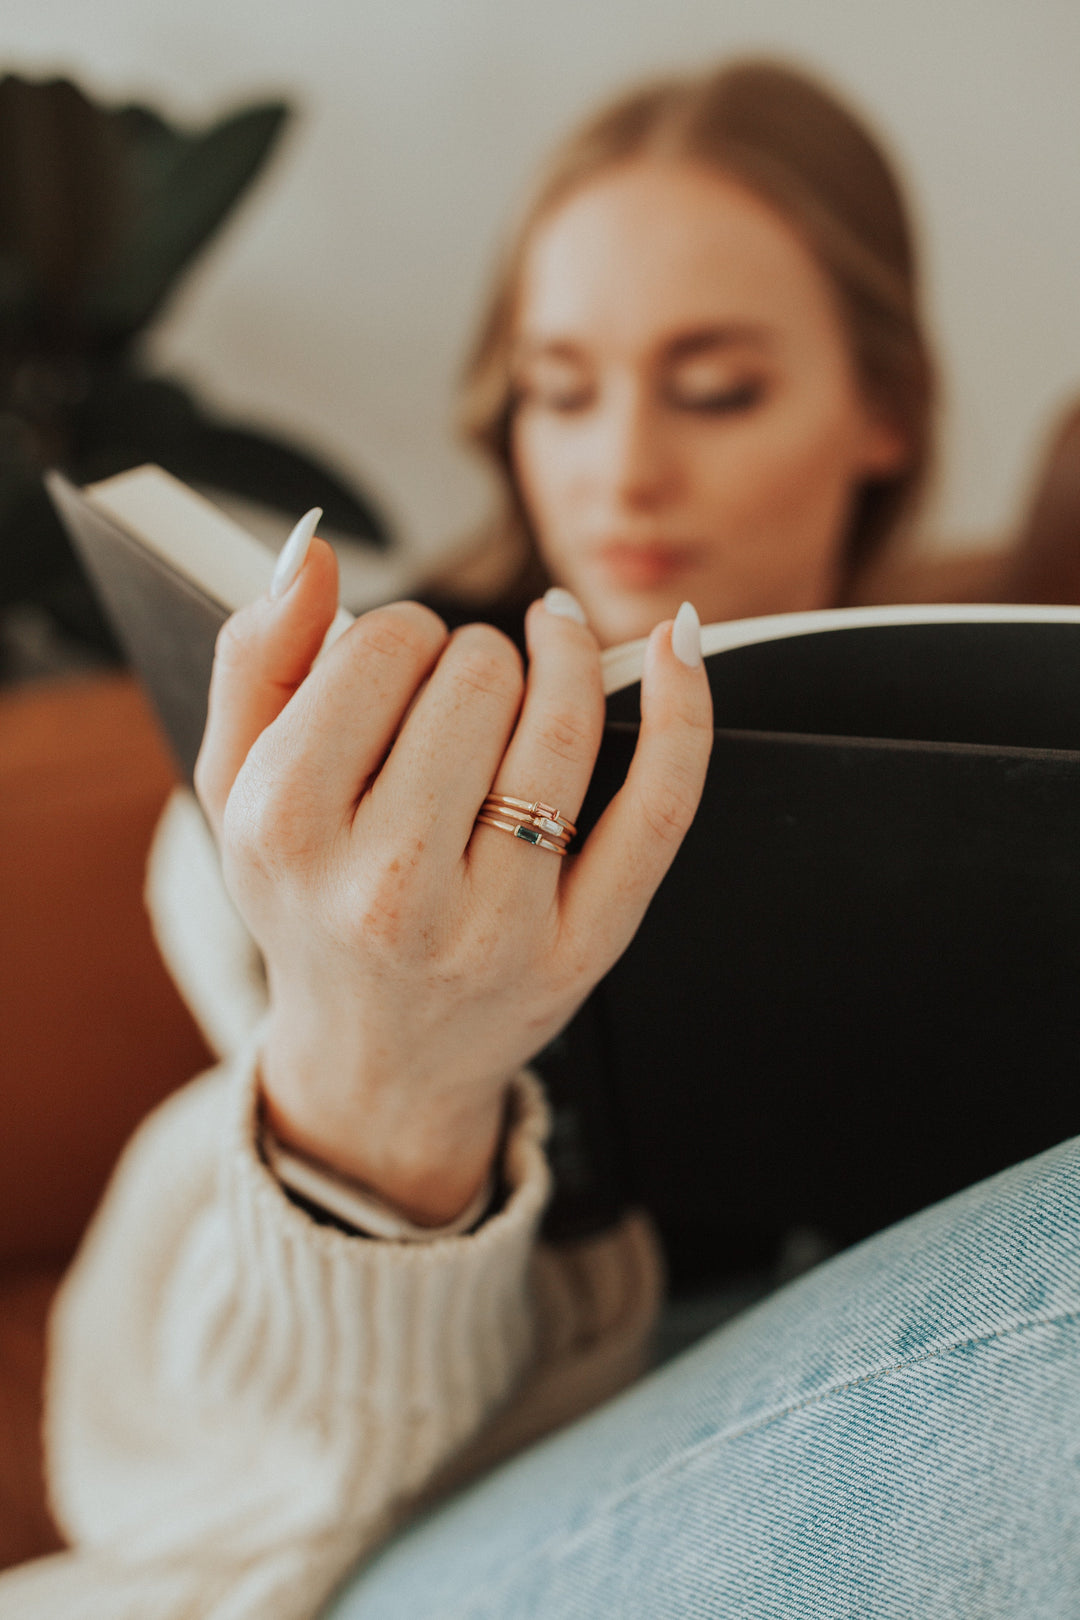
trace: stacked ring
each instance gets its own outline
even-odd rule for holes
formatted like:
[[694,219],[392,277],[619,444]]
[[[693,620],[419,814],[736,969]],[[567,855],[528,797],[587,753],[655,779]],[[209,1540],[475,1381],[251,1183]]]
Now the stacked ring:
[[505,795],[489,794],[485,799],[476,823],[495,827],[533,845],[564,856],[577,828],[554,807],[541,801],[529,801]]
[[490,794],[485,799],[483,809],[502,814],[507,811],[516,814],[520,812],[543,831],[555,837],[573,837],[577,827],[552,806],[539,801],[526,801],[506,795]]
[[564,845],[555,842],[543,836],[537,828],[521,822],[508,823],[481,812],[476,819],[476,824],[490,826],[504,831],[537,847],[546,849],[561,856],[565,856],[567,851]]

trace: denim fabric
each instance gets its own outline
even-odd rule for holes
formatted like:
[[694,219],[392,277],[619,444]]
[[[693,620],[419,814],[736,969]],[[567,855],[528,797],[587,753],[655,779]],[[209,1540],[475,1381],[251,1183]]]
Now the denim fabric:
[[1075,1620],[1080,1613],[1080,1138],[980,1184],[830,1260],[722,1328],[615,1402],[505,1466],[400,1536],[342,1589],[325,1620],[669,1620],[703,1617],[922,1620]]

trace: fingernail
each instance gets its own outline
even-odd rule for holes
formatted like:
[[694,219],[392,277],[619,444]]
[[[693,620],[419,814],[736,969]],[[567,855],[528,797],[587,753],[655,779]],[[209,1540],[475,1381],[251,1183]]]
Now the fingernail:
[[293,528],[278,557],[272,578],[269,593],[272,598],[279,598],[285,594],[299,575],[307,556],[311,540],[324,511],[316,507],[307,512]]
[[583,625],[587,625],[587,618],[583,607],[574,595],[563,587],[551,587],[546,591],[542,600],[546,610],[554,615],[569,618]]
[[700,621],[697,613],[691,602],[684,602],[679,609],[674,621],[671,634],[671,647],[676,657],[689,668],[697,668],[702,663]]

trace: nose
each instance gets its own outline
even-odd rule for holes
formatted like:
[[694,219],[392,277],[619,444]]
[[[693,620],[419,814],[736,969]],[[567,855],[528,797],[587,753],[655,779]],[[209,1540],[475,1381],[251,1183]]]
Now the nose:
[[611,389],[602,413],[602,430],[599,436],[597,476],[615,510],[649,512],[665,505],[676,496],[680,480],[678,456],[666,423],[647,390],[638,386],[628,385]]

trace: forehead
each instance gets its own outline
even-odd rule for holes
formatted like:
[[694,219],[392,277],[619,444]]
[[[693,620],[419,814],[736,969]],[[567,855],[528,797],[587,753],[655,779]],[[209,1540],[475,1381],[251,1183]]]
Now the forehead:
[[838,324],[829,284],[808,247],[778,212],[737,182],[702,166],[640,161],[609,172],[582,186],[542,221],[533,234],[524,261],[517,331],[526,341],[571,340],[585,344],[638,348],[664,342],[681,328],[711,326],[760,326],[779,336],[819,327],[835,336]]

